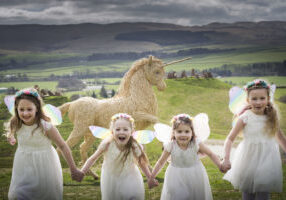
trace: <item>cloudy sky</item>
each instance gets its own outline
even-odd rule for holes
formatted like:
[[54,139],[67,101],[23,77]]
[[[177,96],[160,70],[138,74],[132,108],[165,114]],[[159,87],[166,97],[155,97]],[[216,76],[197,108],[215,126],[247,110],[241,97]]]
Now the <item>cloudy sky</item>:
[[189,26],[196,25],[204,25],[213,22],[226,22],[247,21],[280,20],[285,21],[286,17],[286,0],[0,0],[0,24],[62,24],[93,23],[102,23],[100,24],[119,22],[155,22],[170,23]]

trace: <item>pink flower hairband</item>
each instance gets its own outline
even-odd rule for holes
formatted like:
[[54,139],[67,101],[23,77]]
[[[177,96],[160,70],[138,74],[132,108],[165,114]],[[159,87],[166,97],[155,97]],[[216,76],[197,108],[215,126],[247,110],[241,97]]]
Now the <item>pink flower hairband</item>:
[[24,89],[17,92],[16,91],[15,98],[16,98],[24,94],[29,95],[31,95],[37,98],[38,99],[40,99],[40,97],[37,91],[38,90],[36,90],[32,88],[27,88],[29,89]]
[[190,120],[194,119],[189,115],[184,113],[183,114],[179,114],[173,117],[171,121],[172,124],[181,118],[186,118]]
[[126,119],[131,122],[134,123],[134,119],[129,115],[125,113],[118,113],[114,115],[113,115],[111,119],[113,121],[118,120],[116,119],[122,118]]

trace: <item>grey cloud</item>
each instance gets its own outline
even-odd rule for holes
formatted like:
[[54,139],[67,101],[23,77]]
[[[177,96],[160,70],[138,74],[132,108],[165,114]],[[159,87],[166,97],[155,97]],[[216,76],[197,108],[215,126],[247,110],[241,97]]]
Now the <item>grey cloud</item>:
[[[201,25],[217,21],[222,22],[248,21],[259,20],[285,20],[285,10],[286,4],[285,0],[275,0],[271,1],[267,0],[206,0],[202,1],[192,0],[49,0],[0,0],[0,24],[30,23],[51,24],[74,23],[82,23],[86,22],[97,23],[103,23],[122,22],[127,21],[131,22],[142,21],[173,23],[184,25]],[[60,16],[66,20],[57,19],[56,16]]]

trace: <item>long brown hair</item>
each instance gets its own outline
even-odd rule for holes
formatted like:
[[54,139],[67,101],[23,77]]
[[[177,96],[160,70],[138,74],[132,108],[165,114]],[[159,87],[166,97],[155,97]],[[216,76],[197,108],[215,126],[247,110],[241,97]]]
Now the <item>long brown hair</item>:
[[[149,161],[144,151],[141,147],[139,143],[131,136],[126,144],[123,149],[122,152],[123,155],[118,157],[119,158],[121,158],[122,164],[123,167],[125,163],[128,157],[128,156],[131,152],[135,154],[135,148],[138,147],[140,148],[141,154],[138,159],[138,162],[142,163],[146,163],[149,164]],[[129,115],[125,113],[119,113],[112,116],[110,126],[110,130],[113,130],[114,125],[117,120],[119,119],[123,119],[129,122],[132,132],[135,130],[135,126],[134,119]]]
[[[8,127],[6,127],[8,134],[7,132],[7,137],[9,138],[15,135],[16,132],[20,129],[23,124],[23,123],[19,116],[18,109],[19,102],[24,99],[29,101],[33,103],[36,107],[37,111],[36,112],[35,118],[35,122],[37,125],[37,127],[31,132],[33,133],[36,129],[40,127],[42,130],[43,128],[41,123],[41,119],[45,120],[46,121],[50,121],[50,118],[45,115],[42,109],[42,105],[43,103],[41,98],[39,97],[41,96],[36,96],[32,94],[20,93],[20,95],[15,97],[14,109],[14,113],[15,113],[10,119],[8,123]],[[30,90],[34,92],[35,92],[34,89],[24,89],[26,90]]]
[[268,102],[264,111],[264,114],[267,116],[266,129],[270,130],[269,133],[272,136],[274,136],[278,130],[279,124],[279,118],[277,109],[276,109],[274,104],[270,101],[270,88],[268,84],[263,80],[257,80],[253,81],[256,84],[248,84],[251,86],[246,87],[247,93],[247,98],[249,98],[249,93],[254,90],[259,89],[264,89],[268,92],[267,93]]

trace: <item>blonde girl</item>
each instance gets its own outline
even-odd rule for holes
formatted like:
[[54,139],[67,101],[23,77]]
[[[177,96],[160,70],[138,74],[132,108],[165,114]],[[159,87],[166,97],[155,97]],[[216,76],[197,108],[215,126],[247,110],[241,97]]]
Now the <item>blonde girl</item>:
[[[239,189],[242,193],[242,200],[260,199],[270,199],[270,192],[282,192],[282,178],[283,180],[282,166],[278,143],[286,153],[286,138],[280,129],[277,111],[270,100],[270,86],[263,80],[254,80],[246,85],[245,89],[247,93],[247,101],[249,105],[249,109],[239,116],[238,120],[226,139],[224,148],[225,154],[223,166],[223,169],[232,167],[223,178],[231,182],[235,189]],[[244,138],[237,148],[232,164],[230,162],[230,153],[233,142],[241,130],[242,131]]]
[[101,194],[103,200],[144,200],[144,185],[142,176],[137,165],[141,168],[146,177],[150,178],[150,172],[148,166],[148,160],[146,155],[135,139],[133,139],[132,134],[134,131],[134,119],[129,115],[124,113],[120,113],[113,116],[111,120],[110,129],[113,135],[102,141],[95,153],[87,160],[82,169],[83,173],[87,173],[89,169],[100,156],[104,154],[104,160],[101,172]]

